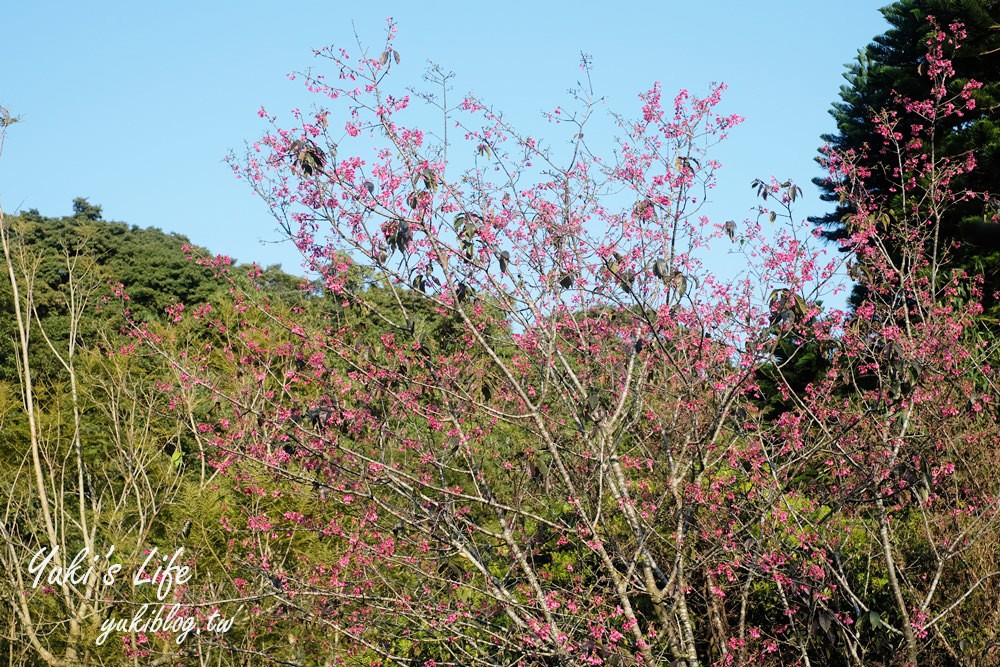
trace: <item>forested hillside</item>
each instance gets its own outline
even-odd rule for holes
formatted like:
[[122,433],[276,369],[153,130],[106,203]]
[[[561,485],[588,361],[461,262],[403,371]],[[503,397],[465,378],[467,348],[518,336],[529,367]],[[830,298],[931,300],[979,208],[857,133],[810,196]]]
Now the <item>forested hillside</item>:
[[[72,286],[89,305],[81,322],[80,339],[89,341],[111,313],[98,314],[94,308],[112,293],[109,281],[128,286],[133,311],[137,316],[152,318],[162,315],[167,306],[176,302],[204,302],[219,288],[218,281],[211,280],[211,272],[193,264],[182,246],[191,244],[183,237],[156,229],[143,229],[123,223],[102,221],[100,207],[90,205],[84,198],[73,201],[73,215],[61,217],[45,217],[33,210],[9,218],[9,225],[18,242],[19,261],[29,267],[32,299],[42,328],[53,341],[65,346],[69,334],[68,291]],[[0,325],[0,352],[4,359],[14,360],[17,336],[15,319],[6,317]],[[56,372],[52,354],[38,349],[37,373]],[[0,300],[6,312],[12,312],[10,281],[4,281],[0,286]],[[0,371],[4,380],[16,383],[17,367],[9,362]],[[82,283],[69,286],[71,278]]]

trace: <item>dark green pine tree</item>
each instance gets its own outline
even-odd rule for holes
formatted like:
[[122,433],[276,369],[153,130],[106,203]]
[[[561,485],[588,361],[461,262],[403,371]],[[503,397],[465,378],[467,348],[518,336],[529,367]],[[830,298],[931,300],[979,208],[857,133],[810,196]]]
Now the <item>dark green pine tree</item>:
[[[875,112],[890,108],[907,117],[895,94],[917,100],[929,97],[931,81],[919,68],[926,55],[925,39],[932,27],[927,17],[933,16],[941,27],[957,21],[964,24],[968,36],[953,61],[959,79],[953,82],[956,90],[972,78],[984,85],[975,94],[977,108],[960,118],[949,118],[950,126],[940,127],[939,155],[960,155],[972,149],[977,163],[975,171],[952,184],[954,188],[993,193],[993,202],[967,201],[951,209],[942,229],[943,242],[958,244],[952,252],[953,264],[973,274],[984,276],[985,305],[995,319],[1000,307],[994,295],[1000,288],[1000,225],[992,221],[1000,194],[1000,0],[899,0],[881,11],[891,27],[859,53],[857,62],[848,66],[839,99],[830,110],[837,123],[837,132],[821,137],[826,144],[838,151],[854,150],[868,152],[868,166],[875,167],[870,184],[875,192],[884,191],[888,183],[879,179],[878,152],[881,142],[871,118]],[[839,204],[832,183],[823,177],[813,180],[822,189],[822,200],[836,204],[833,211],[810,220],[822,226],[826,237],[837,241],[847,236],[843,222],[850,208]],[[864,296],[856,290],[853,298],[856,302]]]

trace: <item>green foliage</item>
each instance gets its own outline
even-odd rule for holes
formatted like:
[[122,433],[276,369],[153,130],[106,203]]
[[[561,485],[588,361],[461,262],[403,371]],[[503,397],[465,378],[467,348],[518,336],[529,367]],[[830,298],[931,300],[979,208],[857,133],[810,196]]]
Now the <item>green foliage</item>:
[[[11,261],[19,291],[22,323],[29,323],[28,355],[33,381],[25,379],[11,287],[5,274],[0,286],[0,398],[0,485],[6,490],[2,531],[8,546],[0,556],[0,566],[23,575],[29,556],[53,542],[42,516],[42,494],[31,471],[40,469],[56,539],[69,562],[89,540],[98,549],[116,548],[112,561],[130,574],[108,589],[92,591],[82,586],[62,596],[44,588],[6,586],[0,593],[0,610],[10,627],[0,640],[0,658],[12,664],[43,664],[29,640],[25,613],[43,628],[36,636],[46,650],[70,664],[125,664],[119,637],[100,647],[95,644],[100,622],[111,617],[130,617],[151,594],[149,586],[138,590],[129,581],[152,546],[168,552],[182,546],[199,564],[197,586],[189,594],[206,600],[233,597],[233,581],[241,565],[224,556],[226,534],[218,529],[226,508],[236,506],[229,480],[215,480],[205,457],[212,447],[196,427],[218,407],[194,387],[184,387],[163,358],[131,352],[132,341],[122,328],[131,320],[153,328],[166,318],[165,307],[180,302],[192,306],[227,293],[230,286],[187,255],[205,252],[187,247],[183,237],[101,220],[100,208],[78,198],[72,216],[47,219],[34,210],[4,220],[11,242]],[[274,266],[260,273],[260,288],[282,299],[304,301],[296,279]],[[24,403],[30,387],[37,427],[32,438]],[[169,640],[155,640],[156,650],[177,655],[178,646]],[[112,295],[119,283],[130,298],[124,302]],[[82,619],[76,630],[65,619]],[[32,463],[36,442],[40,462]],[[238,628],[227,639],[240,640]]]
[[94,221],[102,219],[102,207],[93,205],[89,203],[88,199],[84,198],[75,198],[73,201],[73,209],[74,217],[82,218],[88,220]]
[[756,377],[759,388],[758,406],[764,410],[763,417],[771,419],[793,407],[793,397],[803,396],[809,384],[817,379],[829,366],[829,362],[824,356],[820,347],[815,341],[794,340],[786,337],[781,339],[775,348],[773,362],[756,371]]
[[[197,304],[205,301],[220,288],[211,271],[189,260],[182,248],[190,242],[182,236],[101,219],[100,208],[79,197],[73,203],[74,215],[58,218],[43,217],[34,209],[9,219],[23,266],[35,268],[19,278],[23,296],[30,294],[42,327],[58,347],[65,343],[69,337],[67,314],[69,298],[88,299],[88,315],[81,324],[78,339],[92,342],[99,322],[108,316],[108,311],[101,312],[102,300],[111,294],[109,283],[122,284],[129,295],[132,315],[144,321],[162,316],[166,307],[173,303]],[[17,375],[13,362],[16,327],[13,316],[0,319],[0,359],[10,360],[0,368],[0,379],[15,382]],[[58,373],[58,364],[46,345],[37,345],[31,350],[37,357],[33,368],[40,378]],[[0,312],[14,313],[10,287],[6,279],[0,282]],[[271,282],[296,280],[281,273],[279,267],[270,267],[266,273]],[[75,262],[74,277],[77,281],[72,296],[68,290],[70,262]]]

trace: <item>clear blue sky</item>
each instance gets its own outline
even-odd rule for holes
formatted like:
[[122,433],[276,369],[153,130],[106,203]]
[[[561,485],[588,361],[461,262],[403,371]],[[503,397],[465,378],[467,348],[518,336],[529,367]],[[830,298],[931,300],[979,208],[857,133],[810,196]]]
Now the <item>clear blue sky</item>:
[[730,84],[722,108],[748,119],[715,154],[724,164],[712,209],[722,219],[742,219],[753,204],[750,179],[773,175],[801,182],[807,198],[797,211],[802,218],[826,211],[809,179],[820,174],[813,160],[821,133],[834,129],[828,110],[838,94],[845,63],[886,26],[878,11],[885,0],[779,0],[754,3],[734,0],[631,2],[478,2],[346,3],[330,1],[72,2],[11,2],[3,11],[4,36],[0,41],[0,103],[24,118],[12,129],[0,167],[0,200],[6,211],[33,208],[52,216],[69,214],[73,197],[84,196],[104,208],[104,218],[181,233],[218,253],[298,270],[298,258],[288,246],[261,244],[278,239],[270,213],[222,161],[227,152],[259,137],[265,128],[255,111],[261,106],[284,117],[294,107],[310,108],[316,99],[285,74],[327,62],[314,59],[311,50],[330,44],[353,46],[355,29],[367,44],[380,45],[388,15],[398,22],[402,80],[417,84],[428,59],[456,72],[455,94],[471,91],[504,112],[529,134],[546,135],[540,111],[568,102],[565,91],[577,81],[580,51],[593,55],[595,91],[608,99],[608,108],[628,113],[637,110],[636,94],[659,79],[670,96],[680,87],[703,93],[712,80]]

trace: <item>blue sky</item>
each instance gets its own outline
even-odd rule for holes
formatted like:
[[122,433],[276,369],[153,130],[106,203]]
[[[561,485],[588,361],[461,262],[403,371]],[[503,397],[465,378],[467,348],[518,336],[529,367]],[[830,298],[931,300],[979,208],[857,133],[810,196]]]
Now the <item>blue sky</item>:
[[226,154],[259,137],[266,128],[255,112],[261,106],[286,118],[293,107],[310,108],[316,99],[285,74],[324,64],[311,51],[329,44],[354,46],[354,31],[373,48],[382,43],[386,17],[397,20],[400,84],[418,85],[428,59],[455,73],[455,95],[471,91],[504,113],[527,133],[544,136],[548,130],[540,112],[568,102],[566,91],[578,80],[580,51],[593,55],[595,89],[611,109],[632,114],[637,108],[636,94],[661,80],[666,97],[682,87],[703,93],[712,80],[729,84],[722,108],[747,119],[715,153],[724,165],[710,211],[720,219],[742,219],[754,203],[749,183],[755,176],[797,179],[807,195],[797,211],[802,218],[826,211],[809,179],[820,174],[813,160],[821,133],[834,129],[828,111],[843,81],[844,64],[886,26],[878,10],[886,1],[846,0],[837,3],[791,0],[750,3],[733,0],[634,2],[456,2],[385,3],[214,1],[195,2],[20,2],[3,9],[4,36],[0,43],[0,103],[24,119],[11,130],[0,166],[0,201],[6,211],[35,208],[51,216],[69,214],[73,197],[84,196],[104,208],[104,218],[181,233],[218,253],[298,270],[298,258],[288,244],[278,244],[273,217],[224,164]]

